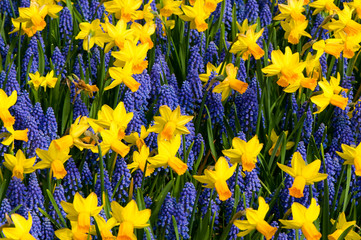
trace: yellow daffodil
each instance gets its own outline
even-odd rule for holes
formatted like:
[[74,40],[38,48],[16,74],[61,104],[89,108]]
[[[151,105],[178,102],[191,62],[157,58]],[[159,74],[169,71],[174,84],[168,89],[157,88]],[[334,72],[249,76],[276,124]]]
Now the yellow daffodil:
[[133,77],[132,63],[126,63],[124,67],[110,67],[109,72],[110,76],[114,79],[111,83],[111,84],[104,88],[105,91],[108,90],[112,89],[122,83],[128,87],[132,92],[136,92],[141,84],[136,81]]
[[356,52],[360,49],[361,37],[361,33],[360,33],[356,35],[348,35],[344,32],[339,32],[338,34],[334,34],[338,37],[343,40],[343,57],[348,58],[350,59],[354,57]]
[[274,16],[274,20],[290,20],[292,19],[298,21],[303,21],[307,18],[301,13],[306,10],[305,9],[303,6],[304,4],[304,0],[289,0],[287,1],[287,5],[285,4],[278,4],[280,14],[275,17]]
[[31,158],[27,160],[23,152],[19,149],[16,154],[16,157],[11,154],[4,154],[4,159],[5,159],[4,163],[3,163],[5,167],[11,171],[12,171],[12,177],[15,177],[21,180],[25,179],[24,178],[24,174],[32,173],[35,170],[33,166],[35,162],[36,158],[36,157]]
[[348,2],[348,5],[354,8],[358,18],[361,18],[361,0],[353,0],[352,2]]
[[205,4],[204,5],[205,11],[211,13],[215,11],[217,7],[218,3],[222,2],[224,0],[205,0]]
[[[37,0],[36,3],[39,7],[40,8],[44,7],[46,6],[48,11],[48,15],[53,18],[58,18],[57,12],[58,14],[63,8],[62,6],[58,5],[53,1],[55,0]],[[31,1],[32,3],[35,1]]]
[[133,40],[133,38],[134,30],[130,29],[127,29],[127,23],[122,19],[117,22],[116,26],[112,25],[112,24],[107,22],[106,24],[107,30],[108,35],[111,40],[107,45],[104,50],[105,52],[109,52],[114,46],[117,46],[120,50],[124,48],[125,41],[128,39],[129,40]]
[[355,146],[351,146],[344,144],[342,144],[341,147],[343,152],[340,152],[336,151],[337,154],[345,160],[344,164],[349,165],[354,165],[355,167],[355,173],[357,176],[361,176],[361,144],[359,144],[356,148]]
[[162,139],[171,140],[175,135],[184,134],[188,134],[190,133],[185,124],[186,124],[193,119],[193,116],[187,116],[181,115],[180,106],[178,106],[173,112],[168,106],[164,105],[159,108],[159,112],[161,116],[155,116],[154,118],[155,124],[147,130],[151,132],[159,133],[159,138]]
[[237,40],[233,45],[230,51],[232,53],[237,53],[242,56],[243,59],[246,60],[248,59],[251,54],[256,60],[260,59],[264,55],[264,51],[259,46],[256,41],[262,36],[264,29],[262,29],[258,32],[256,33],[254,29],[251,26],[246,32],[245,34],[238,34]]
[[59,229],[54,232],[56,237],[60,239],[61,240],[91,240],[92,238],[92,237],[89,233],[88,235],[88,231],[85,232],[78,229],[78,225],[77,221],[70,221],[71,227],[71,229],[65,228]]
[[229,167],[229,165],[227,161],[224,157],[220,157],[216,163],[214,169],[216,170],[209,170],[207,169],[203,171],[205,175],[199,176],[193,176],[195,179],[202,183],[206,184],[205,188],[215,188],[218,194],[221,201],[225,201],[231,197],[232,193],[229,189],[226,181],[234,174],[237,164],[236,164],[231,167]]
[[284,228],[291,229],[301,229],[303,233],[307,240],[317,240],[321,238],[322,234],[318,232],[318,231],[314,224],[312,223],[318,218],[320,211],[320,206],[319,206],[314,198],[312,198],[311,203],[308,209],[299,203],[295,202],[293,203],[291,207],[293,218],[293,220],[285,220],[281,219],[279,220],[284,226]]
[[154,47],[154,44],[151,38],[151,34],[152,36],[155,32],[156,26],[157,25],[151,22],[148,22],[142,26],[141,24],[135,22],[131,24],[131,29],[134,30],[134,34],[137,39],[138,37],[142,44],[148,44],[148,48],[151,49]]
[[317,105],[318,111],[314,113],[319,113],[323,111],[329,104],[331,104],[340,108],[344,110],[346,107],[349,99],[338,95],[343,91],[347,92],[347,89],[345,89],[339,86],[340,80],[340,76],[339,72],[337,78],[333,77],[331,77],[330,83],[325,79],[324,79],[318,83],[321,88],[322,88],[323,92],[323,93],[319,95],[313,96],[310,99],[313,103]]
[[334,0],[317,0],[309,4],[310,7],[315,8],[313,15],[315,15],[321,12],[321,11],[325,11],[326,13],[333,14],[334,12],[338,12],[340,9],[334,4]]
[[207,83],[209,80],[210,75],[211,77],[212,72],[214,73],[214,77],[218,76],[220,74],[220,70],[222,63],[220,63],[218,67],[215,67],[212,63],[208,62],[206,66],[206,73],[202,74],[199,75],[200,80],[203,82]]
[[51,72],[47,73],[47,74],[43,79],[42,83],[40,85],[44,87],[44,90],[45,92],[47,87],[52,88],[54,88],[56,84],[58,79],[56,78],[58,77],[54,77],[54,71],[52,70]]
[[173,14],[178,15],[182,14],[182,12],[180,8],[179,8],[182,2],[182,1],[167,0],[163,0],[161,4],[160,3],[155,6],[160,10],[160,15],[166,18],[171,16]]
[[131,70],[133,74],[140,74],[146,69],[148,65],[148,61],[146,60],[147,54],[149,47],[148,43],[136,45],[136,42],[132,41],[126,40],[124,44],[124,48],[117,52],[112,52],[112,56],[117,60],[113,63],[117,67],[123,67],[128,64],[131,64],[132,68]]
[[[273,152],[279,137],[274,130],[275,129],[272,129],[270,137],[270,139],[272,142],[272,146],[269,150],[269,155],[272,155],[272,151]],[[294,142],[287,142],[286,145],[286,150],[292,149],[291,148],[294,146]],[[276,152],[275,156],[278,157],[280,153],[282,145],[281,143],[279,147],[276,151]],[[288,131],[285,131],[285,137],[287,137]]]
[[308,25],[308,21],[298,21],[292,20],[290,21],[282,21],[281,24],[282,27],[285,31],[286,32],[284,38],[288,40],[289,43],[294,44],[298,44],[301,37],[304,36],[309,37],[307,38],[312,38],[312,36],[304,30],[306,29]]
[[251,208],[247,208],[246,211],[246,216],[247,220],[236,220],[234,221],[234,225],[242,231],[236,235],[239,237],[241,237],[245,236],[255,229],[259,232],[264,236],[265,236],[266,240],[270,240],[273,237],[277,230],[277,227],[273,227],[268,224],[264,219],[266,215],[269,210],[269,206],[265,201],[263,197],[258,198],[259,202],[259,206],[257,210]]
[[262,149],[263,148],[263,144],[259,143],[259,141],[257,135],[255,135],[252,139],[247,142],[237,137],[233,138],[232,143],[232,145],[233,149],[223,150],[222,153],[226,156],[230,158],[230,162],[233,164],[238,163],[242,163],[242,167],[244,171],[246,171],[251,172],[255,167],[255,163],[257,163],[257,157]]
[[[130,164],[128,164],[127,168],[131,170],[132,173],[138,169],[139,169],[144,173],[145,166],[147,161],[149,157],[149,149],[147,146],[143,145],[139,151],[134,151],[133,154],[133,162]],[[145,175],[146,177],[150,176],[151,172],[152,174],[154,170],[154,168],[148,168],[151,166],[147,165],[146,173]]]
[[149,226],[148,221],[151,215],[151,209],[145,209],[140,211],[135,201],[131,200],[124,208],[118,203],[114,201],[111,203],[111,207],[113,216],[120,224],[117,239],[136,239],[134,233],[134,229],[141,229]]
[[87,198],[84,199],[81,195],[77,192],[74,197],[73,203],[69,203],[64,201],[61,202],[61,205],[67,214],[67,218],[71,221],[77,221],[77,227],[79,231],[84,232],[90,232],[90,218],[99,214],[103,207],[104,206],[98,206],[98,200],[97,195],[93,192],[89,194]]
[[142,0],[112,0],[110,1],[104,2],[104,6],[106,11],[109,13],[113,14],[114,13],[116,18],[119,19],[123,19],[126,23],[130,21],[136,20],[141,18],[141,14],[142,15],[140,11],[136,11],[139,9],[143,2]]
[[35,72],[34,74],[30,73],[29,72],[29,76],[31,80],[27,82],[29,83],[27,84],[32,84],[35,90],[37,91],[39,88],[44,79],[43,80],[43,76],[41,76],[39,72]]
[[13,24],[15,28],[11,33],[18,32],[21,24],[21,30],[30,37],[32,37],[37,31],[41,31],[45,28],[46,24],[45,20],[44,19],[48,13],[48,9],[47,6],[42,6],[40,9],[37,5],[31,4],[31,6],[27,8],[19,8],[19,17],[15,19],[12,19]]
[[304,196],[303,192],[306,185],[311,185],[322,180],[326,179],[328,175],[323,173],[318,173],[322,162],[318,159],[307,165],[306,165],[304,160],[299,152],[294,152],[291,162],[291,167],[278,163],[277,164],[283,171],[287,173],[295,179],[292,186],[289,190],[289,194],[294,197],[299,198]]
[[344,31],[347,35],[351,36],[359,34],[361,31],[361,24],[360,24],[353,20],[352,16],[353,14],[353,9],[348,6],[347,3],[344,3],[344,8],[343,10],[338,12],[337,14],[339,18],[336,20],[333,19],[332,21],[322,26],[326,29],[334,32]]
[[69,134],[62,137],[53,141],[59,150],[65,150],[73,146],[74,145],[82,151],[85,148],[89,148],[94,146],[91,144],[84,143],[80,138],[84,133],[90,126],[87,122],[87,118],[79,116],[71,126],[69,130]]
[[154,15],[152,12],[151,4],[153,1],[154,0],[149,0],[147,4],[144,5],[143,10],[141,13],[141,18],[143,18],[146,22],[147,23],[152,23],[155,16]]
[[220,93],[222,93],[222,101],[226,100],[231,94],[232,89],[242,94],[246,91],[248,87],[248,83],[243,82],[237,79],[236,80],[238,69],[239,68],[235,67],[232,63],[228,63],[230,64],[227,64],[226,69],[227,77],[218,85],[214,87],[213,92]]
[[[101,235],[102,239],[107,240],[116,240],[116,237],[112,234],[111,229],[116,226],[118,225],[117,220],[113,217],[107,220],[107,221],[102,217],[99,215],[95,215],[94,218],[97,224],[99,231]],[[90,232],[92,233],[90,234],[97,235],[96,229]]]
[[96,19],[90,23],[86,22],[83,22],[79,24],[79,26],[80,30],[81,30],[75,38],[76,39],[82,39],[83,41],[83,49],[87,51],[89,51],[94,45],[95,44],[102,48],[103,48],[104,44],[104,43],[109,41],[109,37],[106,33],[105,34],[101,28],[100,19]]
[[91,119],[88,118],[88,122],[95,132],[100,132],[105,129],[109,129],[112,123],[115,123],[119,130],[118,135],[119,138],[122,139],[125,137],[125,131],[129,122],[130,122],[133,117],[133,112],[131,112],[127,113],[123,102],[119,102],[115,109],[113,110],[112,108],[105,104],[102,106],[101,110],[98,111],[98,118],[97,120]]
[[[128,153],[130,149],[130,147],[126,145],[122,142],[123,136],[121,135],[120,137],[119,133],[120,131],[119,129],[115,123],[111,123],[109,130],[102,130],[100,133],[102,137],[103,141],[101,144],[102,152],[103,155],[107,153],[110,149],[117,153],[123,157],[125,157]],[[99,153],[98,152],[98,148],[99,147],[95,146],[92,148],[93,152]]]
[[282,87],[287,87],[304,79],[303,71],[306,66],[306,62],[300,62],[299,57],[299,52],[292,54],[291,48],[286,47],[284,55],[280,50],[274,50],[271,54],[272,64],[262,69],[262,72],[269,76],[267,77],[277,75],[278,79],[277,84]]
[[12,92],[10,96],[6,96],[8,95],[3,91],[5,90],[0,89],[0,118],[3,122],[4,127],[11,127],[15,122],[15,118],[12,116],[11,115],[9,111],[9,108],[15,104],[17,100],[17,91],[15,90]]
[[35,240],[35,238],[29,233],[31,229],[32,225],[32,217],[29,211],[28,213],[28,218],[27,220],[22,216],[18,214],[13,214],[12,213],[11,218],[15,226],[16,227],[3,227],[2,231],[6,238],[4,239],[15,240]]
[[68,155],[70,149],[67,149],[63,151],[58,150],[58,149],[53,141],[52,141],[48,149],[49,150],[36,149],[36,153],[41,160],[41,161],[35,164],[34,168],[37,169],[41,169],[50,168],[51,172],[53,172],[53,176],[57,179],[62,179],[66,176],[67,172],[64,167],[64,163],[72,156]]
[[203,32],[208,29],[208,24],[204,21],[209,18],[210,12],[207,11],[207,8],[205,8],[205,4],[204,0],[196,0],[196,1],[193,7],[182,4],[182,9],[185,15],[181,15],[180,18],[185,21],[189,21],[190,23],[190,28],[193,29],[197,29],[199,33],[200,32]]
[[12,126],[8,127],[6,127],[6,128],[8,132],[3,134],[7,136],[5,138],[1,143],[4,145],[8,146],[14,143],[14,140],[18,140],[27,142],[28,141],[28,137],[27,132],[28,134],[28,129],[22,130],[14,130]]
[[314,50],[317,50],[317,55],[321,56],[323,53],[324,52],[325,52],[331,55],[335,56],[336,59],[338,59],[344,47],[344,45],[342,39],[327,39],[325,40],[321,40],[313,44],[313,46],[312,46]]
[[[343,211],[340,215],[336,225],[336,230],[332,234],[328,235],[328,240],[338,240],[341,234],[347,229],[352,226],[354,226],[356,225],[356,221],[351,221],[347,222],[346,217],[344,212]],[[360,235],[351,229],[345,237],[344,239],[347,240],[359,240],[361,239]],[[335,224],[335,220],[331,219],[332,224]]]
[[[322,76],[322,70],[320,62],[320,60],[319,60],[322,54],[321,55],[317,54],[313,55],[310,53],[309,52],[306,58],[306,73],[307,77],[313,80],[313,86],[316,87],[317,86],[317,82]],[[307,88],[310,88],[311,90],[315,90],[310,87]]]
[[158,140],[158,154],[155,156],[148,158],[148,160],[150,163],[149,169],[152,169],[160,167],[165,167],[165,168],[169,166],[171,168],[179,175],[183,175],[187,170],[188,166],[182,160],[177,157],[176,156],[177,153],[181,144],[181,139],[180,135],[176,135],[171,141],[166,141],[159,139]]
[[144,139],[148,137],[149,133],[146,128],[142,125],[141,128],[140,134],[137,133],[139,132],[134,132],[129,135],[124,137],[124,139],[128,144],[129,142],[130,146],[136,145],[139,151],[145,144]]

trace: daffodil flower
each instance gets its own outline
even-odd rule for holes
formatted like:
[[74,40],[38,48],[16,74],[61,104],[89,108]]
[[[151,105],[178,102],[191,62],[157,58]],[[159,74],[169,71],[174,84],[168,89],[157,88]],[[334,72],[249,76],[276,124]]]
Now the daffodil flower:
[[177,157],[176,156],[176,152],[177,153],[181,144],[181,139],[180,135],[176,135],[171,141],[167,141],[159,139],[158,140],[158,154],[155,156],[148,158],[148,160],[150,163],[149,169],[152,169],[160,167],[170,167],[179,175],[183,175],[186,171],[188,167],[182,160]]
[[206,184],[205,188],[215,188],[218,194],[221,201],[225,201],[231,197],[232,193],[229,189],[226,181],[234,174],[237,164],[233,165],[234,166],[230,167],[227,161],[224,157],[220,157],[216,163],[213,171],[207,169],[203,171],[205,175],[199,176],[193,176],[196,180],[202,183]]
[[[104,218],[99,215],[95,215],[94,218],[96,222],[100,232],[102,239],[107,240],[116,239],[116,238],[112,233],[111,229],[116,226],[119,225],[114,217],[111,218],[106,221]],[[97,235],[96,229],[95,229],[90,233],[93,235]]]
[[[339,238],[343,233],[345,231],[350,227],[352,226],[356,226],[356,221],[351,221],[347,222],[346,217],[344,212],[343,211],[340,215],[336,225],[336,229],[332,234],[328,235],[328,239],[331,240],[338,240]],[[344,239],[347,240],[361,240],[361,236],[351,229],[345,237]],[[331,219],[331,223],[334,224],[335,224],[335,220]]]
[[161,4],[156,4],[157,9],[161,10],[160,11],[160,15],[166,18],[169,17],[173,14],[178,15],[182,14],[182,12],[180,8],[179,8],[182,2],[182,1],[167,0],[163,0]]
[[127,113],[123,102],[119,102],[115,109],[114,110],[109,106],[105,104],[104,104],[98,112],[98,118],[97,120],[88,118],[88,122],[95,132],[100,132],[105,129],[109,129],[111,124],[115,123],[119,130],[118,134],[120,139],[123,139],[125,135],[125,131],[129,122],[130,122],[133,117],[133,112],[131,112]]
[[149,0],[147,4],[144,5],[143,10],[141,13],[141,18],[143,18],[146,22],[147,23],[152,23],[155,16],[154,15],[152,12],[153,11],[151,7],[151,2],[152,4],[153,0]]
[[307,240],[316,240],[321,239],[322,235],[317,229],[313,222],[316,221],[319,215],[320,211],[320,206],[319,206],[314,198],[312,198],[311,203],[308,209],[299,203],[295,202],[293,203],[291,207],[293,218],[293,220],[285,220],[281,219],[279,220],[284,226],[284,228],[291,229],[301,229],[303,233]]
[[94,45],[95,44],[102,48],[103,48],[105,42],[109,42],[109,36],[105,33],[103,31],[100,26],[100,19],[96,19],[90,23],[86,22],[83,22],[79,24],[79,26],[80,30],[81,30],[75,38],[76,39],[82,39],[83,41],[83,49],[87,51],[89,51]]
[[301,81],[304,77],[303,73],[302,73],[306,66],[306,62],[300,62],[299,57],[299,52],[293,54],[290,48],[286,47],[284,55],[281,50],[274,50],[271,54],[272,64],[264,68],[262,68],[262,72],[268,76],[272,76],[277,75],[278,79],[277,84],[282,87],[287,87],[291,84]]
[[310,99],[313,103],[317,105],[318,109],[318,111],[314,114],[322,112],[329,104],[331,104],[340,108],[344,110],[346,107],[348,102],[348,98],[343,97],[339,95],[342,91],[347,92],[347,89],[345,89],[339,86],[340,81],[340,77],[339,72],[337,78],[331,77],[330,83],[325,79],[324,79],[318,83],[321,88],[322,88],[323,92],[324,93],[314,96],[313,95]]
[[243,82],[237,79],[236,78],[238,72],[238,68],[236,67],[231,63],[227,64],[226,69],[227,76],[221,83],[214,87],[213,92],[220,93],[222,94],[222,98],[221,101],[223,101],[227,99],[231,94],[232,89],[242,94],[246,91],[248,87],[248,83]]
[[190,133],[185,124],[186,124],[193,119],[193,116],[187,116],[181,115],[180,106],[178,106],[173,112],[168,106],[164,105],[159,108],[159,112],[161,116],[155,116],[154,118],[155,124],[148,129],[148,132],[152,132],[159,133],[159,138],[162,139],[171,140],[175,135],[184,134],[188,134]]
[[230,158],[230,162],[233,164],[238,163],[242,163],[242,167],[244,171],[246,171],[251,172],[255,167],[255,163],[257,163],[257,157],[262,149],[263,148],[263,144],[259,143],[259,141],[257,135],[255,135],[252,139],[247,142],[237,137],[233,138],[232,143],[232,145],[233,149],[223,150],[222,153],[226,156]]
[[304,30],[306,29],[308,25],[308,21],[299,21],[291,20],[289,21],[282,21],[281,24],[282,27],[285,31],[286,32],[284,38],[287,39],[289,43],[294,44],[298,44],[301,37],[304,36],[310,38],[312,38],[312,36]]
[[114,46],[116,46],[120,49],[124,49],[125,42],[128,38],[128,40],[133,40],[134,36],[133,37],[134,32],[135,31],[131,29],[127,29],[127,23],[122,19],[117,22],[116,26],[115,26],[108,22],[105,23],[107,28],[107,32],[109,36],[112,40],[108,43],[104,50],[105,52],[109,52]]
[[337,59],[341,56],[340,55],[344,48],[344,44],[342,39],[341,39],[335,38],[337,39],[332,39],[320,40],[313,44],[312,48],[315,50],[317,50],[317,54],[320,58],[322,56],[323,52],[327,53],[333,56]]
[[116,201],[111,202],[111,207],[114,219],[115,218],[119,224],[120,222],[119,229],[117,239],[136,239],[134,233],[134,229],[141,229],[149,226],[148,221],[151,215],[151,209],[145,209],[140,211],[135,201],[131,200],[124,208],[119,203],[115,202]]
[[3,122],[4,127],[11,127],[15,122],[15,118],[12,116],[11,115],[9,111],[9,108],[15,104],[17,100],[17,92],[15,89],[8,98],[7,94],[3,91],[5,90],[0,89],[0,118]]
[[318,172],[320,168],[321,164],[321,160],[316,160],[311,163],[306,165],[304,160],[299,152],[294,152],[291,162],[291,167],[278,163],[277,164],[282,170],[294,178],[293,186],[289,190],[290,195],[296,198],[300,198],[304,196],[303,192],[304,192],[305,185],[311,185],[315,183],[323,180],[327,178],[327,174]]
[[114,79],[111,83],[111,84],[104,88],[105,91],[112,89],[122,83],[128,87],[132,92],[136,92],[141,84],[138,82],[133,78],[132,65],[131,63],[126,63],[124,67],[110,67],[109,72],[110,76]]
[[84,133],[90,126],[87,122],[86,117],[83,117],[79,116],[71,126],[69,130],[69,134],[55,140],[53,140],[59,150],[65,150],[73,146],[74,145],[82,151],[84,148],[88,148],[93,147],[93,145],[84,143],[80,138]]
[[25,179],[24,178],[24,174],[26,174],[31,173],[35,171],[35,168],[33,166],[35,162],[36,158],[36,157],[31,158],[27,160],[23,152],[19,149],[16,154],[16,157],[11,154],[4,154],[4,159],[5,159],[4,163],[3,163],[5,167],[11,171],[12,171],[12,177],[15,177],[21,180]]
[[266,240],[270,240],[273,237],[277,230],[277,228],[271,226],[264,220],[266,215],[269,210],[269,206],[265,201],[263,197],[258,198],[259,202],[259,206],[257,210],[251,208],[247,208],[246,211],[246,216],[247,220],[236,220],[234,221],[234,225],[242,231],[236,235],[239,237],[241,237],[245,236],[255,229],[259,232],[264,236],[265,236]]
[[32,84],[35,90],[37,91],[39,88],[44,79],[43,78],[38,71],[37,72],[33,73],[35,74],[29,73],[29,76],[31,80],[27,82],[29,83],[27,84]]
[[135,31],[134,32],[135,38],[139,39],[142,44],[148,44],[148,48],[151,49],[154,47],[154,44],[151,38],[151,36],[155,33],[156,25],[155,23],[149,22],[148,22],[142,26],[141,24],[134,22],[133,24],[132,22],[131,29]]
[[148,137],[149,133],[149,132],[142,124],[140,134],[137,133],[139,132],[134,132],[129,135],[124,137],[124,140],[128,143],[130,143],[130,146],[136,145],[139,151],[145,144],[144,139]]
[[89,231],[83,231],[78,229],[78,222],[76,221],[70,221],[71,227],[71,229],[67,228],[65,228],[59,229],[54,232],[56,237],[60,239],[61,240],[91,240],[92,238],[92,236],[87,232]]
[[116,18],[118,19],[122,19],[127,23],[134,20],[140,19],[141,15],[141,11],[138,11],[143,2],[142,0],[113,0],[105,2],[104,1],[104,6],[106,11],[109,13],[113,14],[114,13]]
[[[279,137],[276,133],[274,129],[272,129],[270,137],[271,143],[272,141],[272,146],[269,150],[269,155],[272,155],[273,152]],[[287,150],[291,149],[294,145],[294,142],[287,142],[286,145],[286,150]],[[276,152],[275,156],[278,157],[280,153],[282,145],[281,143],[279,147],[276,151]],[[287,137],[288,131],[285,131],[285,137]]]
[[334,4],[334,0],[317,0],[309,4],[310,7],[315,8],[313,15],[315,15],[321,12],[321,11],[325,11],[327,13],[331,14],[335,12],[338,12],[340,9]]
[[355,167],[355,173],[357,176],[361,176],[361,142],[357,147],[351,146],[344,144],[341,145],[342,151],[344,152],[340,152],[336,151],[337,154],[345,160],[344,164],[347,165],[354,165]]
[[306,10],[305,9],[303,6],[304,4],[304,0],[288,0],[287,3],[288,4],[278,4],[280,14],[273,18],[275,20],[285,20],[287,21],[293,19],[293,20],[302,21],[300,22],[305,21],[306,17],[301,13]]
[[[111,123],[109,130],[104,130],[99,133],[101,134],[103,141],[100,145],[101,146],[102,154],[105,154],[111,149],[123,157],[125,157],[128,153],[130,149],[130,147],[126,145],[121,141],[124,138],[120,138],[119,135],[120,130],[119,129],[115,123]],[[93,152],[98,153],[98,148],[99,147],[95,146],[91,148]]]
[[197,0],[194,5],[193,7],[182,4],[182,9],[185,15],[181,15],[180,18],[185,21],[189,21],[190,23],[190,28],[193,29],[197,29],[198,32],[203,32],[208,29],[208,24],[204,21],[209,18],[210,14],[205,6],[205,4],[204,0]]
[[22,29],[22,31],[30,37],[32,37],[37,31],[41,31],[45,28],[46,24],[45,20],[44,19],[48,13],[48,9],[47,6],[44,6],[40,7],[34,4],[31,4],[30,7],[26,8],[19,8],[19,17],[15,19],[11,19],[15,29],[8,34],[12,33],[17,32],[20,30],[20,24]]
[[332,31],[336,33],[340,31],[344,31],[347,35],[351,36],[360,34],[361,30],[361,24],[353,20],[353,8],[350,8],[347,3],[344,3],[343,6],[344,7],[342,11],[338,11],[337,14],[339,18],[338,20],[334,20],[334,19],[330,22],[322,26],[326,29]]
[[48,149],[49,150],[36,149],[36,153],[41,160],[41,161],[37,163],[34,167],[36,169],[41,169],[50,168],[51,171],[56,179],[62,179],[66,176],[67,172],[64,167],[64,163],[72,156],[68,155],[69,152],[69,148],[62,151],[59,150],[56,146],[54,142],[55,141],[52,141]]
[[15,240],[23,240],[21,239],[28,240],[37,240],[28,232],[30,232],[32,225],[32,217],[29,211],[28,213],[28,218],[27,220],[22,216],[18,214],[13,214],[12,213],[11,218],[15,226],[16,227],[3,227],[2,231],[6,238],[4,239]]
[[[143,145],[139,152],[137,151],[133,152],[133,162],[130,164],[128,164],[127,168],[131,170],[132,174],[135,170],[139,169],[144,173],[146,163],[149,157],[149,149],[147,146]],[[149,164],[147,167],[145,176],[148,177],[154,170],[153,168],[149,168]]]
[[146,59],[148,50],[149,50],[149,45],[148,43],[136,45],[136,41],[125,40],[124,47],[120,51],[114,52],[112,52],[112,56],[115,57],[116,61],[114,62],[114,66],[119,67],[123,67],[130,63],[131,66],[131,70],[133,74],[140,74],[146,69],[148,65],[148,61],[144,59]]
[[2,133],[6,136],[5,138],[1,143],[4,145],[8,146],[14,143],[14,140],[18,140],[27,142],[28,140],[28,129],[22,130],[14,130],[14,129],[11,125],[10,127],[6,127],[6,128],[9,133]]
[[348,5],[354,8],[358,18],[361,18],[361,0],[353,0],[352,2],[348,2]]
[[209,80],[210,75],[211,77],[212,72],[214,73],[214,77],[218,76],[220,73],[220,69],[222,65],[222,63],[220,63],[218,67],[215,67],[212,63],[208,62],[206,66],[206,73],[202,74],[199,75],[200,80],[203,82],[207,83]]
[[77,221],[78,225],[77,226],[78,230],[84,232],[90,232],[90,218],[99,214],[103,207],[104,206],[98,206],[98,200],[97,195],[93,192],[88,195],[85,199],[77,192],[74,197],[73,203],[69,203],[64,201],[61,202],[61,205],[67,214],[67,218],[71,221]]
[[264,53],[263,49],[257,44],[257,40],[262,36],[264,29],[262,29],[256,33],[254,27],[250,27],[247,29],[245,34],[241,33],[237,35],[237,40],[233,45],[230,51],[232,53],[237,53],[242,56],[243,60],[247,60],[251,54],[256,60],[257,60],[263,57]]

